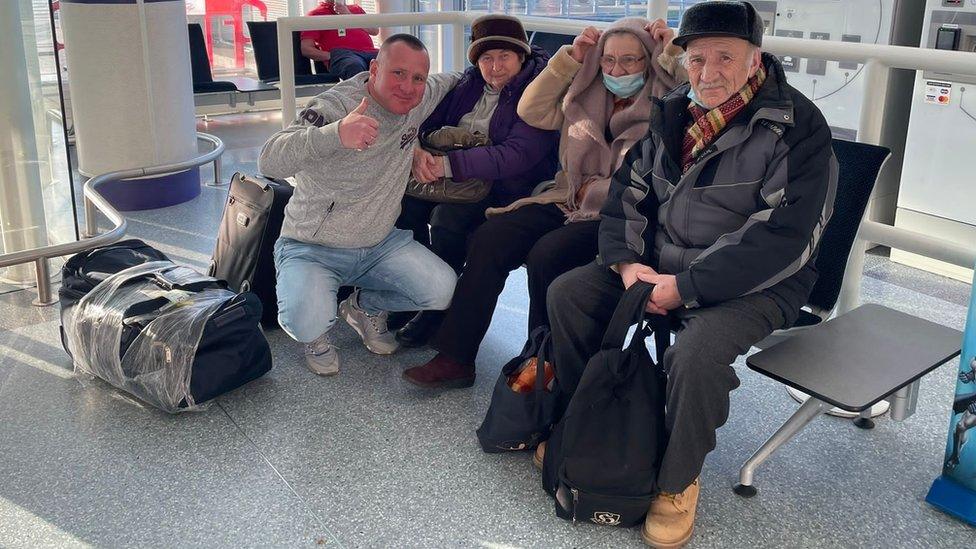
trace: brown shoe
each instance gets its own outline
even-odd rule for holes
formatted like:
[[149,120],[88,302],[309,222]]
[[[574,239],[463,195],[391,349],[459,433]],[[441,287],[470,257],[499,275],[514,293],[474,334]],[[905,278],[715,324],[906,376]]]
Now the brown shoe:
[[544,441],[539,443],[539,444],[535,450],[533,457],[533,464],[537,469],[542,470],[543,468],[543,463],[547,442],[548,441]]
[[434,358],[422,365],[409,368],[403,372],[403,377],[408,381],[416,385],[428,388],[468,388],[474,384],[475,376],[475,367],[471,365],[464,365],[439,352]]
[[698,499],[700,491],[700,482],[697,478],[693,483],[682,492],[677,494],[662,493],[653,500],[641,531],[642,538],[646,544],[659,549],[676,549],[684,546],[692,537]]

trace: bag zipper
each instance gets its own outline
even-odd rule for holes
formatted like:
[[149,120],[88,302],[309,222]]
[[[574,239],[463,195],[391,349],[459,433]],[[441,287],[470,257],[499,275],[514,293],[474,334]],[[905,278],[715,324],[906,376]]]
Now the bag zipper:
[[260,211],[264,209],[253,203],[247,200],[240,198],[239,196],[231,195],[228,200],[229,204],[240,203],[254,211]]
[[312,236],[313,238],[317,236],[326,222],[328,218],[332,212],[337,202],[332,201],[329,206],[319,225],[314,232]]

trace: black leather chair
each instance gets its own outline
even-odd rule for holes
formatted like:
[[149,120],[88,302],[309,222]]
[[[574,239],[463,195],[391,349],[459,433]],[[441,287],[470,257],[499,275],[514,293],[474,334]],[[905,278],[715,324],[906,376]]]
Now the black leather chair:
[[189,47],[191,66],[191,72],[194,94],[205,93],[232,92],[239,91],[234,83],[226,81],[214,81],[205,43],[201,25],[197,23],[189,23],[188,28]]
[[818,278],[808,301],[809,311],[802,311],[795,327],[804,327],[818,324],[830,316],[836,306],[843,282],[847,264],[860,223],[863,218],[876,181],[884,164],[890,155],[890,150],[880,146],[837,139],[833,139],[832,144],[839,168],[837,189],[832,216],[822,235],[816,263]]
[[[268,83],[280,81],[276,21],[247,21],[259,79],[263,82]],[[322,84],[330,84],[338,82],[339,78],[329,73],[319,74],[313,74],[311,61],[301,54],[300,33],[293,33],[293,59],[296,86]]]
[[530,37],[530,44],[535,45],[546,51],[553,56],[559,48],[564,45],[571,45],[576,35],[558,34],[539,31],[534,31]]

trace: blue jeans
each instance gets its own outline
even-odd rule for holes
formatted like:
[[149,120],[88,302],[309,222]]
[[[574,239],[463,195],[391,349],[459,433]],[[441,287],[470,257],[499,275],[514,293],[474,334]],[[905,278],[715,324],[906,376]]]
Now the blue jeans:
[[343,80],[349,79],[359,73],[368,70],[370,61],[376,59],[377,52],[364,52],[355,50],[340,48],[330,50],[329,72]]
[[368,313],[373,314],[385,311],[442,310],[449,306],[456,280],[455,272],[432,252],[414,240],[409,231],[394,229],[380,243],[368,248],[331,248],[282,237],[275,243],[274,254],[277,277],[277,294],[280,326],[293,338],[304,343],[313,341],[334,326],[337,310],[336,293],[341,286],[350,285],[360,288],[358,305]]

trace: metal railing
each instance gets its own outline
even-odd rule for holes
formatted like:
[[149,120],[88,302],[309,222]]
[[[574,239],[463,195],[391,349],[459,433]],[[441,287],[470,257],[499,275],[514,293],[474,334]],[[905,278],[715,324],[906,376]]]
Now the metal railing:
[[[127,226],[126,218],[110,204],[99,192],[99,187],[107,183],[127,179],[172,173],[214,162],[215,181],[220,181],[220,156],[224,150],[224,143],[218,138],[208,134],[198,133],[196,138],[213,144],[212,150],[195,158],[183,162],[158,166],[117,171],[95,176],[88,180],[84,187],[84,194],[86,218],[86,239],[0,255],[0,268],[34,262],[38,296],[33,303],[39,306],[46,306],[56,302],[51,290],[50,259],[67,255],[71,255],[116,242],[124,236]],[[102,234],[97,234],[97,214],[100,210],[113,225],[112,229]]]
[[[971,53],[910,47],[764,36],[763,50],[778,55],[791,55],[808,58],[863,63],[865,80],[859,115],[858,141],[880,145],[890,69],[907,69],[976,76],[976,56]],[[462,70],[465,58],[464,28],[484,12],[437,12],[371,15],[350,15],[323,17],[286,17],[277,20],[278,44],[283,126],[287,127],[297,116],[291,35],[294,31],[336,29],[349,26],[368,27],[423,25],[453,26],[453,33],[439,33],[441,51],[452,51],[453,67],[444,66],[442,55],[438,70]],[[854,244],[845,274],[843,288],[836,310],[838,314],[849,311],[858,305],[866,249],[871,244],[887,246],[968,268],[976,265],[976,249],[914,231],[868,220],[866,215]],[[591,25],[604,30],[609,22],[556,19],[531,16],[519,16],[526,30],[574,35]]]
[[[197,132],[197,140],[209,142],[213,146],[212,150],[205,154],[180,163],[148,168],[138,168],[130,170],[115,172],[94,177],[86,184],[84,201],[86,224],[83,236],[89,238],[97,236],[97,212],[94,201],[89,196],[88,189],[93,180],[99,185],[112,181],[176,172],[214,162],[214,186],[219,185],[221,181],[221,168],[220,157],[224,149],[224,143],[218,138],[209,134]],[[103,198],[98,194],[99,199]]]

